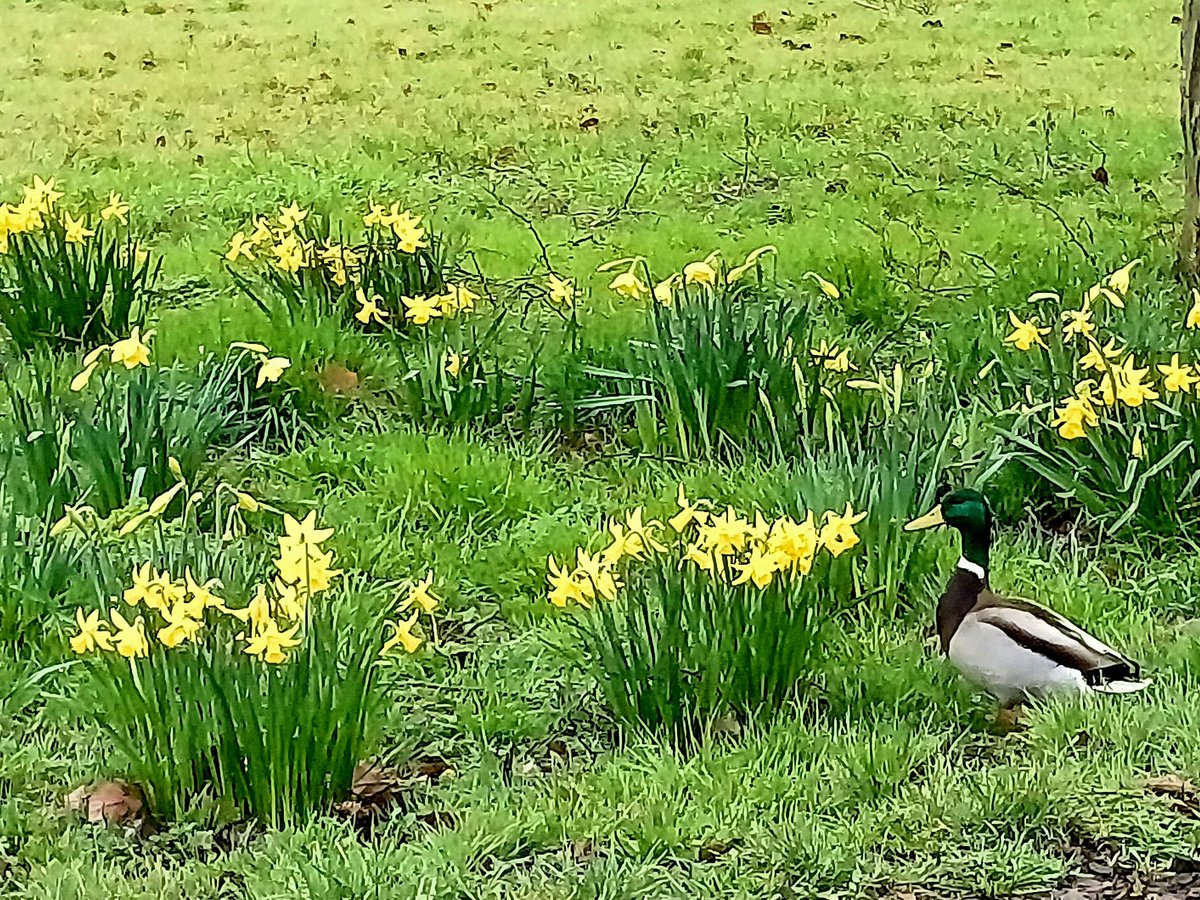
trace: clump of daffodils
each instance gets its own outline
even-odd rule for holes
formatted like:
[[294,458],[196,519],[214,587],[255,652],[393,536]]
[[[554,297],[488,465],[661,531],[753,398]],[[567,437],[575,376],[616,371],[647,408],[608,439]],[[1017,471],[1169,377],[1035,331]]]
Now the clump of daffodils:
[[[1142,261],[1134,259],[1083,292],[1079,307],[1062,311],[1061,348],[1073,357],[1077,377],[1074,392],[1056,402],[1050,424],[1065,441],[1085,438],[1091,430],[1102,426],[1106,410],[1139,409],[1166,396],[1180,398],[1191,394],[1200,380],[1200,372],[1195,363],[1182,361],[1180,352],[1172,352],[1167,362],[1142,361],[1131,351],[1119,345],[1117,337],[1104,335],[1103,328],[1112,327],[1130,295],[1133,271]],[[1011,330],[1003,341],[1022,354],[1052,349],[1045,341],[1054,329],[1041,325],[1035,317],[1024,318],[1009,310],[1008,319]],[[1182,328],[1200,328],[1200,292],[1193,292],[1194,304],[1183,319]],[[1059,294],[1039,291],[1030,297],[1030,301],[1060,301]],[[1109,322],[1101,321],[1101,312],[1108,312]]]
[[32,184],[24,188],[21,201],[14,203],[0,202],[0,254],[8,253],[11,239],[21,235],[30,235],[52,231],[61,231],[63,239],[69,244],[83,245],[108,223],[114,221],[125,225],[130,207],[117,192],[111,193],[106,206],[90,216],[86,211],[77,210],[74,214],[59,204],[65,194],[57,189],[55,178],[43,179],[35,175]]
[[[617,271],[607,286],[618,296],[632,300],[651,299],[663,306],[674,306],[678,289],[703,291],[711,294],[723,285],[732,285],[741,280],[751,271],[760,271],[764,257],[778,252],[774,245],[767,245],[749,252],[742,263],[735,266],[727,266],[722,262],[719,251],[714,251],[703,259],[690,262],[664,280],[655,282],[650,277],[646,258],[640,256],[623,258],[603,264],[597,269],[598,273]],[[549,301],[554,306],[570,305],[574,292],[565,290],[561,279],[551,274],[549,286]],[[840,296],[835,286],[816,275],[824,293],[833,298]]]
[[76,610],[77,633],[69,641],[75,653],[112,652],[132,661],[150,655],[152,642],[169,652],[206,639],[206,634],[218,641],[227,640],[228,629],[221,629],[222,619],[234,622],[237,633],[233,640],[243,651],[273,665],[286,661],[289,651],[299,646],[307,603],[327,591],[342,571],[333,567],[334,555],[321,546],[333,533],[332,529],[317,527],[314,512],[302,520],[283,515],[284,534],[279,538],[274,578],[258,585],[246,605],[231,608],[217,592],[223,589],[218,579],[198,580],[187,566],[181,579],[165,569],[159,570],[150,561],[132,569],[129,585],[120,597],[111,598],[107,620],[97,611]]
[[678,512],[666,521],[645,520],[642,508],[636,508],[607,527],[608,545],[594,553],[577,547],[574,564],[559,565],[552,555],[548,560],[549,602],[562,608],[574,603],[588,608],[598,600],[615,600],[623,586],[623,568],[660,555],[675,559],[680,568],[691,567],[721,585],[750,585],[761,591],[778,582],[793,582],[809,574],[821,552],[837,558],[862,542],[854,527],[867,513],[855,511],[849,502],[841,512],[829,510],[818,515],[810,510],[800,521],[786,515],[768,521],[757,510],[751,520],[730,507],[719,513],[709,500],[690,501],[680,484],[677,497]]

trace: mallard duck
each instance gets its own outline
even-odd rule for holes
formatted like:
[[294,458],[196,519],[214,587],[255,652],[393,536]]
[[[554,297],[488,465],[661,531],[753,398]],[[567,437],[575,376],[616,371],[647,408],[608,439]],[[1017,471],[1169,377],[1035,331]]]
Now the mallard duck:
[[962,489],[949,494],[927,514],[906,524],[906,532],[947,525],[960,531],[962,557],[937,606],[936,624],[941,650],[965,677],[997,698],[1005,710],[1025,700],[1054,694],[1129,693],[1145,689],[1151,681],[1141,679],[1139,665],[1060,615],[1033,602],[996,595],[987,585],[992,513],[986,497],[976,490]]

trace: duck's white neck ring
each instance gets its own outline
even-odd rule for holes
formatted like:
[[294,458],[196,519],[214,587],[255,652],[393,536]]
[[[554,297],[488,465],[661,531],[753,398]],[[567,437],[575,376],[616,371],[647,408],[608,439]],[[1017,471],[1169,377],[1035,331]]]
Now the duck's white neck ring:
[[957,565],[959,569],[963,569],[972,573],[981,581],[986,581],[986,570],[981,566],[968,560],[964,557],[960,557]]

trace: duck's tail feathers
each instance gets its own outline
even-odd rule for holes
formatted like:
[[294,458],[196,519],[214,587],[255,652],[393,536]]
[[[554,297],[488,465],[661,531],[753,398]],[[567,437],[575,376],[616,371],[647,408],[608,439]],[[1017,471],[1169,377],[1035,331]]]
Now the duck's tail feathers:
[[1125,694],[1138,692],[1152,685],[1152,679],[1144,680],[1129,680],[1107,681],[1092,686],[1092,690],[1099,693],[1114,694]]

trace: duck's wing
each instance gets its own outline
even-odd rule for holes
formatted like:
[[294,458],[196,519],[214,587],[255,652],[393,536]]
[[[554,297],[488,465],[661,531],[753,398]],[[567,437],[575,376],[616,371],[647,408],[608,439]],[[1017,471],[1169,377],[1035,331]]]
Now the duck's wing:
[[1122,683],[1139,685],[1136,689],[1146,686],[1140,679],[1139,665],[1059,614],[1028,600],[1002,597],[985,590],[970,613],[970,617],[999,629],[1016,644],[1041,655],[1061,666],[1079,670],[1090,687],[1104,689],[1105,685]]

